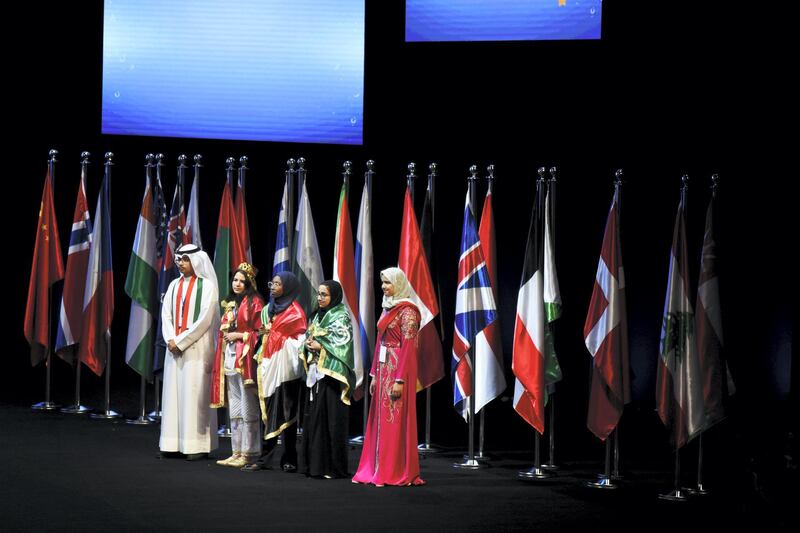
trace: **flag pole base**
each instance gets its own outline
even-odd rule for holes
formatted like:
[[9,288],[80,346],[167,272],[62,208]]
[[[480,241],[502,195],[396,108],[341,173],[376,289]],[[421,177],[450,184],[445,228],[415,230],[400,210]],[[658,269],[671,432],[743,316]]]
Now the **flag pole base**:
[[601,489],[618,489],[620,485],[614,483],[613,479],[607,476],[603,475],[598,475],[599,479],[595,482],[589,481],[584,482],[584,486],[588,488]]
[[417,446],[418,452],[423,454],[432,453],[437,453],[441,452],[441,449],[435,446],[433,446],[427,443],[422,443]]
[[66,414],[87,414],[94,409],[78,404],[62,407],[59,411]]
[[126,422],[127,424],[136,425],[151,425],[156,422],[152,419],[145,416],[141,416],[135,419],[127,419]]
[[[488,466],[488,463],[492,460],[488,457],[489,456],[476,454],[473,459],[481,464],[481,466]],[[463,457],[463,461],[468,461],[471,457],[467,454],[466,453]]]
[[657,497],[662,500],[669,501],[683,502],[687,501],[686,492],[680,489],[677,489],[667,494],[661,494]]
[[148,413],[148,417],[154,420],[159,421],[160,421],[162,414],[163,413],[159,410],[157,411],[155,410]]
[[231,438],[231,431],[229,427],[223,425],[217,430],[218,437],[223,438]]
[[93,419],[112,419],[121,418],[121,414],[118,413],[110,409],[103,412],[92,413],[88,416]]
[[516,477],[520,480],[527,481],[531,481],[547,479],[555,476],[555,474],[542,469],[541,467],[532,467],[531,469],[524,471],[519,471]]
[[364,436],[360,435],[349,439],[348,444],[351,446],[363,446],[364,438]]
[[452,467],[456,468],[470,470],[475,470],[487,467],[489,465],[482,464],[475,459],[464,458],[466,459],[460,463],[453,463]]
[[559,470],[559,466],[555,464],[543,464],[539,467],[542,469],[550,471],[555,471]]
[[702,484],[698,484],[696,487],[684,489],[685,492],[691,496],[706,496],[710,494],[710,492],[704,488]]
[[41,402],[35,404],[31,406],[31,409],[35,410],[48,411],[52,411],[60,408],[60,405],[49,401]]

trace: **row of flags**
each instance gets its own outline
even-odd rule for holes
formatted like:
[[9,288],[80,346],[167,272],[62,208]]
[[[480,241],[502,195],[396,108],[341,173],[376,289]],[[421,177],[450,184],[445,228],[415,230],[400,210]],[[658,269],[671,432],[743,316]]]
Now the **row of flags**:
[[[92,222],[85,197],[85,165],[79,184],[65,275],[53,207],[51,174],[45,178],[25,319],[25,335],[32,347],[32,364],[38,364],[49,346],[49,287],[65,277],[55,351],[70,361],[68,348],[78,344],[78,358],[99,375],[103,372],[114,304],[110,232],[109,178],[107,169]],[[658,412],[680,446],[724,417],[722,396],[733,392],[733,383],[721,357],[722,338],[713,231],[712,201],[708,207],[696,315],[689,300],[684,203],[682,195],[675,226],[660,351],[657,391]],[[466,195],[459,262],[451,367],[454,408],[467,420],[473,400],[475,414],[506,389],[497,305],[497,264],[491,181],[478,226],[470,188]],[[554,349],[553,326],[561,314],[561,300],[554,255],[553,201],[556,181],[538,180],[517,300],[513,340],[514,410],[540,433],[544,433],[545,405],[562,375]],[[168,217],[159,174],[154,178],[148,164],[143,199],[125,285],[131,304],[125,362],[148,380],[163,367],[164,348],[160,333],[160,303],[167,285],[178,275],[174,263],[174,249],[190,241],[200,246],[197,167],[187,217],[183,203],[183,175],[181,170]],[[615,429],[631,396],[624,277],[620,240],[620,191],[617,185],[607,219],[595,282],[584,329],[585,344],[593,361],[587,427],[602,441]],[[341,283],[354,330],[358,398],[374,345],[375,309],[371,222],[371,182],[365,179],[354,242],[346,178],[339,196],[332,277]],[[418,391],[427,388],[444,376],[441,336],[436,326],[439,304],[430,266],[432,204],[429,183],[421,228],[417,223],[410,185],[405,192],[398,265],[407,275],[413,299],[420,310]],[[316,309],[315,289],[325,279],[306,184],[301,185],[293,242],[288,235],[290,173],[286,175],[279,216],[272,274],[291,269],[301,282],[300,302],[308,316]],[[236,183],[236,202],[232,198],[232,168],[222,192],[214,259],[219,285],[227,288],[230,275],[242,261],[251,262],[243,166]]]

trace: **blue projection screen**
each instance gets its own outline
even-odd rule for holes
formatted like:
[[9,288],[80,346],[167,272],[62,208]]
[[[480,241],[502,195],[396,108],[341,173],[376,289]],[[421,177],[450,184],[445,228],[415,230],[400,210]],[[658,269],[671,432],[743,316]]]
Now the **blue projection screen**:
[[442,41],[500,41],[523,40],[565,40],[600,39],[602,0],[406,0],[406,21],[405,38],[407,42]]
[[113,134],[312,143],[362,144],[363,125],[364,49],[364,0],[105,0],[103,58],[102,133]]

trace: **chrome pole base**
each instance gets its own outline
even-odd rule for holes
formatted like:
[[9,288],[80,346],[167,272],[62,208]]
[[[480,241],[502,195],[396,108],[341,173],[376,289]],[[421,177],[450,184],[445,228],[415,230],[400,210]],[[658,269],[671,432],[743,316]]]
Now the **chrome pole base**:
[[148,417],[141,416],[135,419],[127,419],[126,422],[127,424],[136,425],[152,425],[156,422]]
[[231,438],[231,431],[229,427],[223,425],[217,430],[218,437],[223,438]]
[[613,479],[604,475],[599,475],[598,480],[594,482],[590,481],[585,481],[584,486],[588,488],[601,489],[615,489],[620,488],[618,484],[614,483]]
[[[488,466],[488,464],[491,460],[485,455],[480,455],[476,454],[474,458],[474,460],[478,461],[481,465],[482,466]],[[466,453],[463,457],[463,461],[468,461],[471,457],[467,454]]]
[[667,494],[660,494],[658,497],[659,499],[669,501],[683,502],[687,501],[686,492],[680,489],[677,489]]
[[88,416],[93,419],[113,419],[120,418],[122,415],[110,409],[103,412],[99,412],[93,413]]
[[155,410],[148,413],[148,417],[156,421],[160,421],[161,417],[162,414],[160,410],[155,412]]
[[556,476],[551,472],[544,470],[540,467],[533,467],[526,471],[518,471],[517,477],[519,480],[530,481],[546,479]]
[[488,467],[488,465],[481,463],[475,459],[465,458],[464,462],[458,463],[453,463],[452,467],[456,468],[470,470],[475,470]]
[[66,414],[86,414],[93,410],[92,408],[78,404],[62,407],[59,411]]
[[47,401],[45,402],[40,402],[35,404],[31,406],[31,409],[36,410],[48,411],[52,411],[60,408],[60,405],[52,402]]
[[706,496],[710,494],[710,492],[704,488],[702,484],[698,484],[696,487],[685,489],[684,488],[685,492],[691,496]]
[[422,443],[417,446],[418,452],[423,454],[432,453],[438,453],[442,450],[440,448],[433,446],[430,445],[426,443]]
[[545,470],[551,471],[555,471],[559,470],[560,466],[553,464],[543,464],[539,467]]
[[363,446],[364,438],[365,437],[360,435],[352,438],[348,440],[348,444],[352,446]]

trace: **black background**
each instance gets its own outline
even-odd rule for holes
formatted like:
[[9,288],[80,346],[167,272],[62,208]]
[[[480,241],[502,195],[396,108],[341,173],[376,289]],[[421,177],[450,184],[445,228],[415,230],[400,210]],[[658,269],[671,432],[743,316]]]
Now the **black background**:
[[[693,291],[696,283],[710,174],[720,173],[718,236],[726,350],[739,391],[731,405],[731,418],[717,431],[720,446],[731,449],[725,460],[745,461],[782,452],[796,423],[797,364],[792,371],[792,326],[790,249],[796,240],[788,188],[792,171],[782,162],[789,150],[780,137],[791,125],[784,100],[790,63],[782,61],[778,14],[721,2],[603,2],[603,40],[575,42],[404,43],[404,2],[367,0],[366,31],[364,145],[359,147],[100,135],[103,2],[95,1],[14,6],[7,23],[19,27],[7,47],[7,123],[12,150],[5,169],[6,205],[11,205],[7,265],[11,345],[6,353],[0,401],[27,405],[44,399],[45,366],[30,367],[22,323],[37,214],[49,148],[61,151],[55,181],[57,214],[62,244],[67,245],[82,150],[93,152],[87,192],[93,216],[106,150],[116,154],[111,192],[116,305],[113,328],[111,408],[136,415],[139,377],[123,363],[130,302],[123,287],[142,194],[145,153],[164,152],[168,163],[163,182],[171,200],[177,155],[202,153],[201,226],[205,247],[212,250],[226,157],[246,154],[250,159],[247,196],[254,261],[265,273],[271,269],[275,230],[286,159],[303,156],[308,160],[310,197],[325,270],[330,275],[342,161],[352,160],[356,171],[351,190],[351,215],[355,226],[365,160],[376,160],[373,230],[376,270],[396,263],[407,162],[415,161],[421,177],[432,160],[438,163],[435,259],[441,286],[445,357],[450,348],[463,202],[469,165],[496,165],[495,203],[500,277],[500,302],[508,391],[487,409],[487,449],[531,449],[534,433],[512,410],[511,340],[515,307],[537,167],[558,166],[559,184],[556,218],[556,258],[565,314],[556,326],[556,347],[565,377],[557,392],[558,447],[563,456],[600,458],[601,446],[585,428],[589,362],[582,335],[616,168],[624,168],[623,240],[635,398],[622,421],[628,453],[669,462],[668,438],[654,411],[655,370],[672,232],[682,173],[690,176],[688,227]],[[453,410],[450,376],[433,386],[432,441],[459,447],[466,444],[466,427]],[[70,404],[74,388],[73,372],[65,362],[53,359],[52,400]],[[83,368],[83,403],[101,408],[104,381]],[[352,417],[353,432],[360,428],[359,403]],[[421,206],[425,184],[417,183],[417,203]]]

